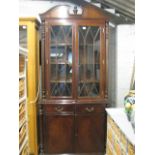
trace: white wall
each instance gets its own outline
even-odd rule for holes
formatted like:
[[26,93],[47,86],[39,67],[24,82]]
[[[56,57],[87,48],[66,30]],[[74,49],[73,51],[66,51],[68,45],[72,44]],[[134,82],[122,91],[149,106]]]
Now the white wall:
[[114,107],[116,103],[116,27],[111,27],[110,25],[109,30],[109,42],[108,57],[108,94],[109,106],[110,106]]
[[134,42],[135,32],[134,30],[135,26],[133,25],[118,25],[116,31],[116,105],[117,107],[121,107],[123,106],[123,102],[125,95],[129,92],[132,75],[133,70],[134,58],[135,53],[134,46]]
[[[20,0],[19,3],[19,17],[35,17],[40,21],[39,13],[40,14],[46,12],[46,11],[52,7],[53,7],[59,4],[61,5],[62,4],[63,6],[64,2],[60,2],[44,1],[34,1],[24,0]],[[65,2],[65,4],[66,4],[73,5],[70,3]]]

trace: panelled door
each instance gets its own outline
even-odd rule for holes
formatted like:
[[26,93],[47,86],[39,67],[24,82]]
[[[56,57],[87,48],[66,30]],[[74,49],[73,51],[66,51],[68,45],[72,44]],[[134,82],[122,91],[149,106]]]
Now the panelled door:
[[73,153],[74,151],[74,115],[70,114],[62,115],[64,114],[55,114],[57,115],[51,114],[44,114],[44,148],[45,152],[50,154],[51,153],[55,154],[64,153]]
[[78,34],[77,42],[78,44],[78,61],[77,59],[78,67],[78,79],[77,84],[78,82],[78,87],[77,94],[78,98],[87,98],[92,99],[101,98],[102,95],[103,97],[103,85],[104,87],[103,81],[103,77],[101,73],[102,72],[104,72],[104,68],[103,63],[101,63],[103,59],[103,40],[102,25],[90,24],[89,25],[83,24],[79,24],[77,28]]
[[65,99],[68,98],[73,98],[73,79],[74,81],[73,74],[74,70],[73,65],[73,55],[74,51],[73,46],[73,26],[71,25],[61,25],[56,24],[52,25],[49,25],[48,31],[47,33],[49,37],[50,38],[47,37],[46,55],[47,73],[46,75],[47,77],[46,85],[48,89],[48,95],[47,93],[48,98],[60,98],[60,97]]

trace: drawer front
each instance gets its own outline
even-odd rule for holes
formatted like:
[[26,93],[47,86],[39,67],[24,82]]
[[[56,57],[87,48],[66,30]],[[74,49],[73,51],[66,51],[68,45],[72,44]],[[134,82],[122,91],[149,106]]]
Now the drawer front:
[[44,112],[49,114],[50,113],[73,113],[75,108],[74,109],[74,105],[67,105],[53,104],[46,104],[48,105],[43,105],[43,110]]
[[79,113],[102,113],[106,110],[105,109],[104,105],[94,104],[79,104],[81,105],[77,105],[76,112]]

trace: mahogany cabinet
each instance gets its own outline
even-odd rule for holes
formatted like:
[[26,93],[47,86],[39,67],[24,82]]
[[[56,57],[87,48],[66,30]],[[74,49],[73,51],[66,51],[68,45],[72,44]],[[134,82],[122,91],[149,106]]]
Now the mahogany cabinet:
[[103,12],[94,6],[90,5],[80,6],[72,6],[67,5],[63,6],[57,6],[40,15],[42,22],[41,30],[42,38],[42,99],[38,105],[39,123],[39,134],[40,152],[47,154],[80,154],[84,153],[88,154],[95,153],[103,153],[105,150],[105,135],[106,131],[105,114],[105,107],[107,103],[107,49],[107,42],[108,18],[104,16]]

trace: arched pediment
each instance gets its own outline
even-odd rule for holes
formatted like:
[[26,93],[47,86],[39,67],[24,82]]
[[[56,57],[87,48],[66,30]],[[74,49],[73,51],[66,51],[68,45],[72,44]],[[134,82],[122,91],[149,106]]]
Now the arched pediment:
[[102,11],[98,8],[92,5],[79,6],[69,5],[59,5],[54,7],[53,7],[44,13],[42,14],[40,14],[42,20],[51,18],[56,19],[61,19],[68,18],[66,19],[71,19],[75,18],[74,19],[78,18],[83,19],[81,18],[86,19],[102,19],[107,20],[108,18],[108,17],[104,15],[103,11]]

